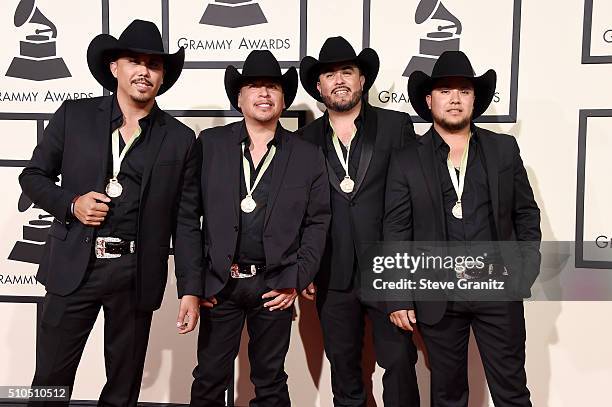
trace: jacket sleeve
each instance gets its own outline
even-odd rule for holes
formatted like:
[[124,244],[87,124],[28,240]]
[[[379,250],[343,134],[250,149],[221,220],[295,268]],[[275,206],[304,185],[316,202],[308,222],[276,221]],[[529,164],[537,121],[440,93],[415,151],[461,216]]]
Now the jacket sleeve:
[[511,287],[516,295],[522,298],[527,298],[531,296],[531,288],[540,271],[541,256],[540,249],[541,236],[540,221],[540,211],[538,207],[520,154],[520,150],[516,140],[512,137],[513,147],[514,191],[514,201],[512,207],[512,218],[522,260],[519,275],[512,278]]
[[318,148],[316,159],[315,172],[314,178],[311,183],[309,197],[305,215],[302,225],[302,232],[298,254],[298,290],[301,291],[307,287],[314,279],[319,269],[321,261],[325,248],[328,230],[331,219],[330,196],[329,182],[326,168],[325,159],[322,151]]
[[[412,205],[409,184],[401,168],[401,151],[394,151],[391,156],[388,171],[385,198],[385,214],[383,220],[383,234],[385,242],[390,242],[413,241],[413,234]],[[398,310],[407,310],[414,309],[413,293],[407,292],[407,301],[388,301],[384,302],[384,310],[389,314]]]
[[201,216],[200,179],[202,156],[202,149],[200,145],[200,140],[195,138],[192,133],[193,140],[190,144],[179,190],[177,219],[174,235],[175,261],[175,272],[177,280],[177,289],[179,298],[186,295],[202,296],[202,242],[200,216]]
[[37,205],[55,217],[57,221],[65,225],[71,202],[78,195],[57,185],[61,172],[64,149],[67,102],[64,102],[52,117],[48,125],[44,131],[42,139],[34,150],[30,161],[19,176],[19,181],[25,195]]

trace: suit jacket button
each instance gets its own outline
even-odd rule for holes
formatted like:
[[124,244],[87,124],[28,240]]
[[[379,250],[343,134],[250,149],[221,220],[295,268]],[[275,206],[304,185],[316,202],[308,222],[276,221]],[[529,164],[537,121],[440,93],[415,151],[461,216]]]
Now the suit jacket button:
[[238,232],[239,229],[238,226],[234,226],[234,231],[237,232]]
[[84,240],[85,243],[89,244],[91,241],[90,237],[86,237]]
[[350,201],[349,204],[350,207],[354,207],[355,205],[354,201]]

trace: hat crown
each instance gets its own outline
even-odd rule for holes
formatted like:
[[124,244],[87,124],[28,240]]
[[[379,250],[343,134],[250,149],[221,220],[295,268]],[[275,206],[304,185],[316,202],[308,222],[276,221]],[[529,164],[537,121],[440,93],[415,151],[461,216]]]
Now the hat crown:
[[272,53],[268,50],[253,50],[248,56],[244,63],[242,73],[243,76],[252,77],[281,77],[282,75],[280,65]]
[[431,78],[439,78],[455,76],[468,77],[475,77],[475,74],[471,64],[467,56],[461,51],[445,51],[438,59],[433,68]]
[[156,25],[152,22],[141,20],[133,20],[123,32],[118,39],[119,46],[126,48],[149,50],[157,52],[165,52],[162,37]]
[[328,38],[324,43],[319,54],[319,62],[326,63],[324,62],[350,60],[355,59],[357,55],[353,47],[346,39],[341,36]]

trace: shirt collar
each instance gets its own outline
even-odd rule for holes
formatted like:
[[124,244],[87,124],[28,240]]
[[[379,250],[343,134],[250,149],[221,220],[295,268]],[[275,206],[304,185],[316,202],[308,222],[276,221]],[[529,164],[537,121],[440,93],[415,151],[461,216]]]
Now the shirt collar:
[[[357,131],[356,136],[366,119],[366,101],[362,99],[361,106],[359,114],[354,121],[355,126]],[[325,134],[332,134],[332,127],[330,122],[328,110],[327,109],[324,113]]]
[[[278,121],[273,139],[269,141],[267,147],[269,148],[273,145],[280,147],[282,140],[281,133],[282,125]],[[245,143],[246,147],[250,145],[250,139],[245,121],[243,119],[240,129],[240,133],[239,142],[240,144]]]
[[[438,133],[433,126],[431,128],[433,141],[435,149],[438,150],[441,148],[449,148],[442,137]],[[478,134],[477,127],[472,124],[471,129],[472,136],[470,139],[470,144],[475,146],[478,142]]]
[[[116,95],[112,95],[113,98],[111,114],[111,122],[119,127],[123,122],[123,114],[117,99]],[[148,115],[144,117],[139,120],[139,124],[142,128],[147,125],[153,120],[157,117],[157,112],[160,111],[156,101]]]

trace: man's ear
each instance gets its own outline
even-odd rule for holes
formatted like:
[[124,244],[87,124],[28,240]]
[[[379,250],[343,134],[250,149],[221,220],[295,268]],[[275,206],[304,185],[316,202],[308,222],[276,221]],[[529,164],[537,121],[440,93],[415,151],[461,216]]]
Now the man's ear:
[[431,98],[432,100],[431,94],[427,94],[429,95],[426,95],[426,101],[429,109],[431,110]]
[[117,79],[117,71],[118,67],[117,66],[117,61],[112,61],[109,63],[109,67],[111,72],[115,79],[116,77]]
[[321,85],[320,81],[317,81],[317,89],[320,95],[322,96],[321,91]]

